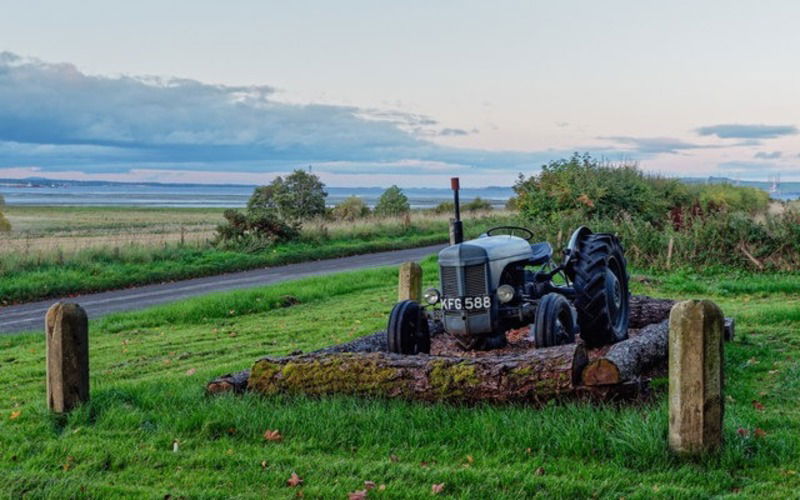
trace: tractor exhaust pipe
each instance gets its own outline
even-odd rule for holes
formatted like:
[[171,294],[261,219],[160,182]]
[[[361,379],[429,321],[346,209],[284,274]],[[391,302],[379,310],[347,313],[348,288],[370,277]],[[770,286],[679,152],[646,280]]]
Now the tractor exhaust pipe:
[[454,194],[454,217],[451,221],[450,228],[450,245],[463,243],[463,228],[460,216],[460,210],[459,193],[460,185],[458,176],[451,178],[451,188]]

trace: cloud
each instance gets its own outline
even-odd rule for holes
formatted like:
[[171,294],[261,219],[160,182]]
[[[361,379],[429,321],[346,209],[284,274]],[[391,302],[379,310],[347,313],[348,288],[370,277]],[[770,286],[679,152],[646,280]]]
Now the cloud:
[[735,138],[742,139],[766,139],[775,138],[788,135],[793,135],[798,133],[797,127],[790,125],[774,125],[752,124],[720,124],[700,127],[695,130],[700,136],[715,136],[725,139]]
[[[0,167],[39,166],[52,171],[74,169],[97,172],[120,172],[134,168],[211,170],[228,169],[255,172],[284,171],[293,165],[346,163],[351,166],[388,165],[407,160],[450,164],[451,169],[529,169],[556,158],[569,155],[571,151],[491,151],[441,146],[414,131],[437,126],[437,120],[420,114],[319,104],[290,104],[276,100],[274,87],[214,85],[188,79],[124,76],[114,77],[87,75],[71,64],[54,64],[5,52],[0,54]],[[441,128],[430,136],[457,136],[471,133],[459,128]]]
[[770,152],[766,152],[760,151],[760,152],[755,153],[754,158],[759,159],[763,159],[767,160],[774,159],[778,159],[782,157],[782,153],[779,151]]
[[682,151],[700,149],[718,148],[718,145],[708,145],[691,143],[676,138],[660,137],[643,137],[621,136],[610,136],[606,137],[597,137],[601,140],[607,140],[628,147],[631,152],[647,154],[676,154]]

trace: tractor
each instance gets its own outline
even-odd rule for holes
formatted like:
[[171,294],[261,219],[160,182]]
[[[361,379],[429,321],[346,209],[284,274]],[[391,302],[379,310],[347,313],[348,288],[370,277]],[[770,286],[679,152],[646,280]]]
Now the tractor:
[[535,347],[543,348],[576,342],[577,334],[589,348],[618,342],[627,338],[629,319],[629,281],[623,247],[615,234],[595,233],[583,225],[573,232],[560,259],[554,259],[552,246],[547,242],[532,242],[535,233],[526,228],[515,226],[496,226],[473,240],[463,241],[463,226],[460,218],[458,178],[452,178],[451,185],[454,195],[454,218],[451,222],[451,244],[438,253],[440,287],[427,289],[423,294],[422,304],[412,300],[399,301],[391,311],[387,331],[388,352],[409,355],[430,353],[431,337],[441,333],[451,334],[464,350],[487,350],[505,347],[508,330],[530,327]]

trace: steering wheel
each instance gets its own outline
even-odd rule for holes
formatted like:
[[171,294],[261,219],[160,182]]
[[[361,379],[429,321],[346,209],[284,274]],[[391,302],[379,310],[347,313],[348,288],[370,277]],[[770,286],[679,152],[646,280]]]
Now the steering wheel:
[[498,226],[490,229],[485,233],[489,236],[494,236],[506,234],[507,235],[518,236],[517,232],[522,234],[519,236],[530,242],[534,238],[534,233],[528,229],[523,227],[515,226]]

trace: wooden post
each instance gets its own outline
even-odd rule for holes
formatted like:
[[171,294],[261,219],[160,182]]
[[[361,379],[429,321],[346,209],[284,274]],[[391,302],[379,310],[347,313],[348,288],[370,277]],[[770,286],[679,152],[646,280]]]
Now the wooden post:
[[666,264],[666,269],[670,269],[671,265],[672,255],[673,253],[674,239],[672,236],[669,240],[668,244],[668,248]]
[[59,302],[50,307],[45,317],[46,345],[47,399],[50,410],[59,413],[68,412],[79,404],[88,401],[89,397],[88,319],[85,310],[77,304]]
[[399,273],[398,296],[398,301],[408,300],[421,301],[422,293],[422,269],[420,265],[414,262],[405,262],[400,267]]
[[669,446],[676,453],[693,455],[715,450],[721,445],[724,407],[723,384],[723,314],[717,305],[710,301],[689,300],[676,304],[672,309],[670,316],[669,343]]

